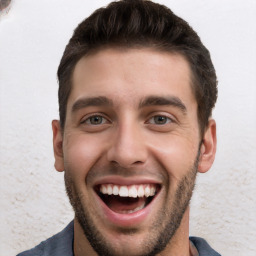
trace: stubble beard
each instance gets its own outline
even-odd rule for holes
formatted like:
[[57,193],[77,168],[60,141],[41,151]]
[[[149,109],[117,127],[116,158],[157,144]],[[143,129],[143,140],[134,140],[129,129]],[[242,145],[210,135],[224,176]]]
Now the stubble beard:
[[[172,204],[168,209],[162,209],[158,214],[157,218],[152,225],[150,234],[148,234],[146,241],[143,241],[142,246],[144,248],[139,248],[138,253],[132,255],[137,256],[153,256],[163,251],[172,238],[179,227],[184,214],[189,205],[190,200],[194,189],[198,165],[199,153],[194,162],[194,164],[178,184]],[[97,227],[91,217],[89,212],[83,205],[82,200],[82,196],[77,192],[76,187],[70,176],[65,171],[65,179],[66,191],[75,213],[75,216],[83,230],[84,234],[94,250],[96,251],[99,256],[131,256],[131,250],[126,252],[117,252],[111,243],[112,242],[107,240],[100,231],[100,227]],[[130,230],[130,235],[136,234],[136,230]],[[163,220],[167,220],[164,223]]]

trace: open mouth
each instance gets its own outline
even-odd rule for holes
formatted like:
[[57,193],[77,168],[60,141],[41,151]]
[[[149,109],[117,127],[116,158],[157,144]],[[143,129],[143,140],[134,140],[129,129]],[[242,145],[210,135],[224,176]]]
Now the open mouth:
[[128,214],[136,212],[148,206],[152,201],[161,188],[158,184],[152,184],[130,185],[128,186],[112,184],[101,184],[95,187],[96,192],[101,199],[109,209],[116,213],[123,214]]

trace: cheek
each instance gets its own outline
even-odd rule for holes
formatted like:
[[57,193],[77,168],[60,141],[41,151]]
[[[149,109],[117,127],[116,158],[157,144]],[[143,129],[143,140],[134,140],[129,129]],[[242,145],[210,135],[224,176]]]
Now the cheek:
[[77,175],[85,177],[90,169],[99,158],[103,150],[101,141],[95,137],[87,136],[83,134],[75,136],[69,136],[66,140],[64,146],[64,165],[66,171],[72,171],[72,175]]
[[159,138],[151,144],[151,151],[155,158],[161,163],[168,173],[168,175],[176,180],[180,180],[194,165],[197,154],[198,149],[195,142],[188,139],[177,136],[170,136],[170,137],[159,140]]

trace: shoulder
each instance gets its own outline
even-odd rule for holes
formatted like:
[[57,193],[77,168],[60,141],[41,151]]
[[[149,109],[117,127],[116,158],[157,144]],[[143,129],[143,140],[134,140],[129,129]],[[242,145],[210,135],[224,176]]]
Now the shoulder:
[[17,255],[18,256],[47,256],[51,255],[60,256],[73,256],[73,245],[74,227],[73,220],[65,229],[48,239],[40,243],[40,244],[33,248],[27,251],[25,251]]
[[198,237],[190,237],[190,241],[194,244],[198,251],[200,256],[221,256],[221,255],[211,248],[209,244],[207,243],[205,239]]

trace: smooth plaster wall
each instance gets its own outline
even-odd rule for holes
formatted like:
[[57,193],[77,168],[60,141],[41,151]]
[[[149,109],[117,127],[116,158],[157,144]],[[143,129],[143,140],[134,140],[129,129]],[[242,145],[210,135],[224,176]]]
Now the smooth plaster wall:
[[[42,1],[30,0],[13,0],[9,12],[2,12],[0,18],[0,159],[1,163],[0,170],[0,212],[0,255],[12,255],[34,246],[44,239],[61,230],[74,217],[65,193],[63,182],[63,173],[58,173],[54,170],[53,163],[51,120],[58,118],[56,70],[65,46],[77,24],[99,6],[105,5],[110,1],[60,0],[46,0]],[[190,234],[205,237],[213,247],[224,255],[241,256],[256,256],[256,248],[256,108],[256,0],[192,0],[168,0],[160,2],[169,6],[174,12],[188,21],[200,35],[202,40],[210,51],[217,71],[219,82],[219,98],[214,114],[218,127],[218,151],[214,165],[209,173],[199,175],[192,203]]]

